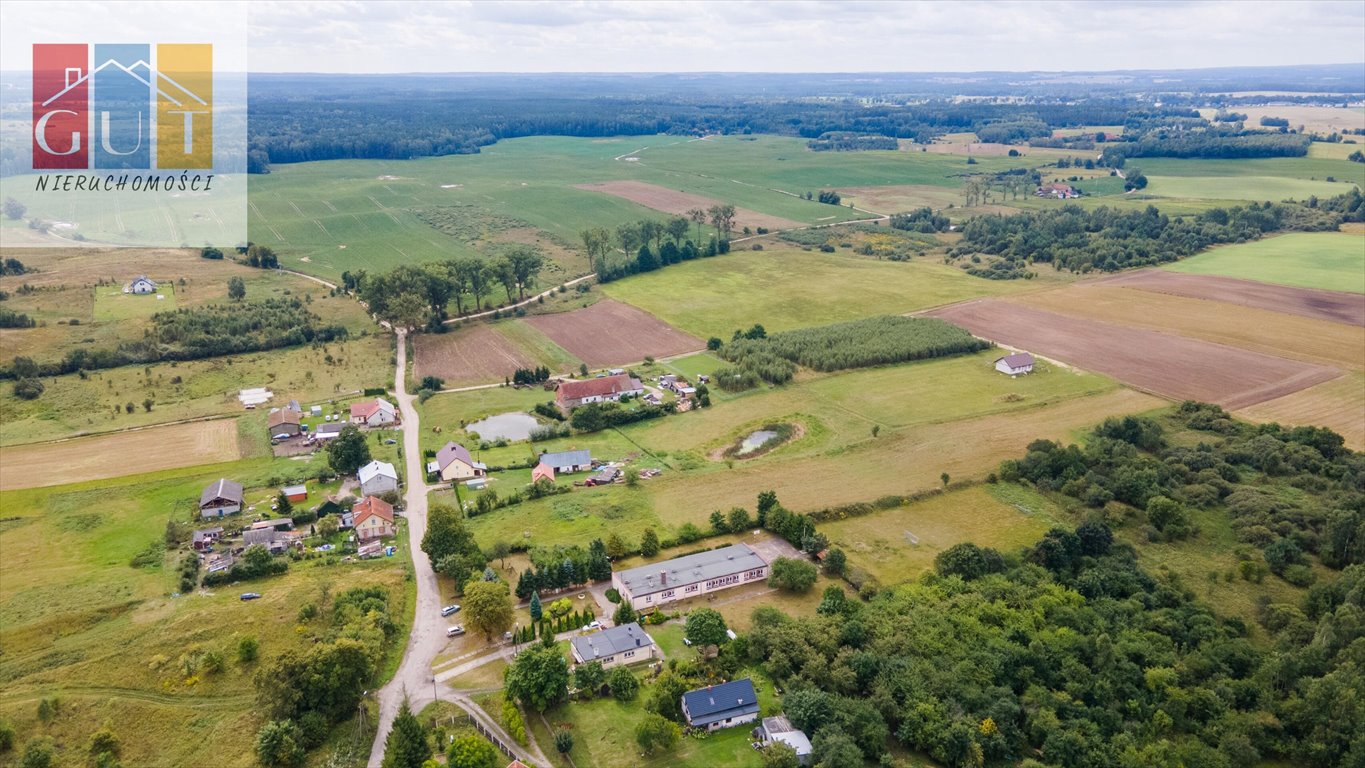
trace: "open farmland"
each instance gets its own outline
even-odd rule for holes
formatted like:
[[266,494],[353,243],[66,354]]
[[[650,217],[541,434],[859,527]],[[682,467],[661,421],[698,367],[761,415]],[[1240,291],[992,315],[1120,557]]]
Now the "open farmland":
[[[694,209],[706,210],[723,202],[719,200],[638,181],[615,181],[590,184],[576,185],[577,188],[623,198],[652,209],[677,216],[684,216]],[[796,228],[804,225],[800,222],[760,213],[744,208],[736,208],[735,228],[749,227],[776,230]]]
[[156,427],[55,442],[0,449],[0,490],[56,485],[235,460],[240,456],[236,421],[232,419],[215,420]]
[[670,267],[657,273],[638,275],[608,284],[601,289],[613,298],[634,305],[700,338],[714,336],[729,339],[734,330],[760,323],[771,332],[855,319],[874,314],[899,314],[971,298],[1039,289],[1041,281],[986,281],[935,261],[889,262],[842,254],[828,254],[775,244],[764,251],[738,251],[713,259],[699,259]]
[[[1162,176],[1148,174],[1149,185],[1144,189],[1148,194],[1162,197],[1225,200],[1262,201],[1266,200],[1305,199],[1314,196],[1325,198],[1349,192],[1349,185],[1339,182],[1271,176],[1216,176],[1212,177]],[[1146,157],[1133,160],[1133,166],[1138,167],[1138,162]]]
[[1275,422],[1288,425],[1314,425],[1328,427],[1344,437],[1346,445],[1354,450],[1365,450],[1365,374],[1357,372],[1345,375],[1339,378],[1237,411],[1238,416],[1257,422]]
[[663,357],[700,350],[705,345],[695,338],[634,307],[615,301],[598,301],[589,307],[562,313],[527,317],[525,321],[570,353],[592,367],[639,362],[648,356]]
[[[1326,291],[1365,294],[1365,238],[1357,233],[1291,233],[1250,242],[1219,247],[1166,266],[1166,270],[1190,274],[1220,276]],[[1365,323],[1365,310],[1360,309],[1362,299],[1358,297],[1336,297],[1336,301],[1348,302],[1356,309],[1341,318],[1343,322]],[[1313,293],[1310,305],[1331,299],[1330,295]],[[1277,305],[1252,304],[1290,312]]]
[[[520,320],[493,324],[479,323],[461,327],[443,334],[417,334],[412,338],[415,352],[414,374],[418,378],[430,375],[442,378],[448,387],[504,381],[518,368],[533,368],[544,365],[557,373],[569,368],[572,358],[563,349],[557,349],[557,354],[551,353],[545,348],[557,346],[542,336],[540,348],[508,333],[514,325],[520,325]],[[526,336],[526,329],[517,329],[517,336]]]
[[1136,387],[1179,400],[1190,399],[1217,403],[1231,409],[1241,408],[1288,394],[1336,377],[1339,372],[1329,367],[1292,361],[1252,351],[1147,330],[1075,318],[1000,300],[977,300],[943,308],[927,313],[965,327],[979,336],[1105,374]]
[[[1159,291],[1168,278],[1174,278],[1181,295],[1152,292],[1141,282],[1128,282],[1125,275],[1113,280],[1085,281],[1054,290],[1032,293],[1008,300],[1063,315],[1176,334],[1306,362],[1357,370],[1365,368],[1365,323],[1354,325],[1255,308],[1221,300],[1225,294],[1237,299],[1244,295],[1236,290],[1242,285],[1251,286],[1251,298],[1257,298],[1256,288],[1265,288],[1272,298],[1301,291],[1221,278],[1206,278],[1151,271]],[[1302,306],[1312,313],[1311,297],[1289,296],[1299,300],[1292,306]],[[1365,314],[1365,297],[1335,294],[1346,299],[1359,299],[1358,306]],[[1202,295],[1196,289],[1208,287]]]

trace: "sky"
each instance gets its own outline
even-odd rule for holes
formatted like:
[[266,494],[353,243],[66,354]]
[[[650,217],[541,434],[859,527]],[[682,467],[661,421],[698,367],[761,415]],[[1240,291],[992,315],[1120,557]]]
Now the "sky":
[[0,69],[28,69],[28,42],[192,41],[195,34],[213,38],[222,30],[244,29],[249,41],[245,57],[221,44],[215,50],[223,70],[243,62],[253,72],[737,72],[980,71],[1160,69],[1365,62],[1365,3],[1360,0],[1169,0],[1130,0],[1025,2],[942,0],[936,2],[729,0],[626,2],[386,2],[298,0],[294,2],[102,2],[8,0],[0,4]]

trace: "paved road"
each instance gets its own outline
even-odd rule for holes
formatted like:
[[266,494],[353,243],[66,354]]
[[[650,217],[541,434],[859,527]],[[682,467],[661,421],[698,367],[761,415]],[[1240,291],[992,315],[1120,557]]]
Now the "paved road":
[[[368,763],[369,768],[380,768],[387,736],[404,698],[408,698],[412,711],[419,711],[436,697],[456,704],[478,719],[490,731],[509,744],[515,743],[500,725],[492,720],[464,694],[436,681],[432,669],[432,662],[446,643],[446,621],[440,616],[441,598],[437,578],[428,557],[421,549],[421,541],[427,529],[427,495],[431,488],[426,484],[420,444],[420,418],[415,406],[416,397],[406,391],[406,331],[398,330],[396,342],[397,356],[394,391],[403,426],[403,448],[407,486],[405,504],[417,597],[413,625],[400,667],[391,681],[377,692],[380,712],[376,735]],[[549,761],[532,741],[531,752],[531,764],[548,765]]]

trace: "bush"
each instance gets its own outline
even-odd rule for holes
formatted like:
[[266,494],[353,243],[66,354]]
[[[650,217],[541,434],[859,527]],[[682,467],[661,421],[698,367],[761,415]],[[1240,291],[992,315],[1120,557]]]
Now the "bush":
[[809,591],[817,579],[817,570],[815,565],[805,560],[779,557],[771,563],[768,583],[772,586],[792,592],[803,593]]
[[13,394],[17,397],[24,400],[33,400],[38,398],[44,392],[45,388],[41,381],[34,378],[24,378],[17,381],[13,386]]
[[624,666],[618,666],[611,671],[608,676],[607,684],[612,696],[619,701],[628,701],[633,700],[637,697],[640,686],[638,679]]

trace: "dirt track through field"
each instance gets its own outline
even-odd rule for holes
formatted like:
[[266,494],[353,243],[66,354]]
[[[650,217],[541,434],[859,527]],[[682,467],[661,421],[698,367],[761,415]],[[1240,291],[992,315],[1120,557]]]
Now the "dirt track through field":
[[1270,400],[1335,378],[1341,373],[1333,368],[1294,361],[1234,347],[1169,334],[1067,316],[999,300],[984,299],[944,307],[925,313],[963,326],[975,335],[1093,371],[1104,373],[1137,388],[1179,400],[1192,399],[1220,404],[1231,410]]
[[628,305],[611,300],[602,300],[588,307],[563,313],[531,316],[525,320],[571,354],[593,367],[639,363],[647,356],[658,358],[700,350],[705,346],[701,341],[668,325],[654,316]]
[[[643,182],[633,181],[613,181],[608,182],[576,185],[576,188],[603,193],[626,199],[652,209],[676,215],[686,215],[689,210],[698,208],[706,210],[713,206],[723,204],[719,200]],[[735,228],[740,229],[746,226],[755,229],[762,227],[772,230],[781,230],[806,227],[803,223],[743,208],[736,207]]]
[[1091,283],[1125,287],[1192,298],[1218,301],[1356,326],[1365,326],[1365,295],[1342,292],[1283,286],[1234,278],[1180,273],[1156,269],[1147,269],[1095,280]]
[[238,445],[236,418],[172,425],[48,443],[21,445],[0,449],[0,490],[11,490],[81,482],[235,460],[242,456]]

